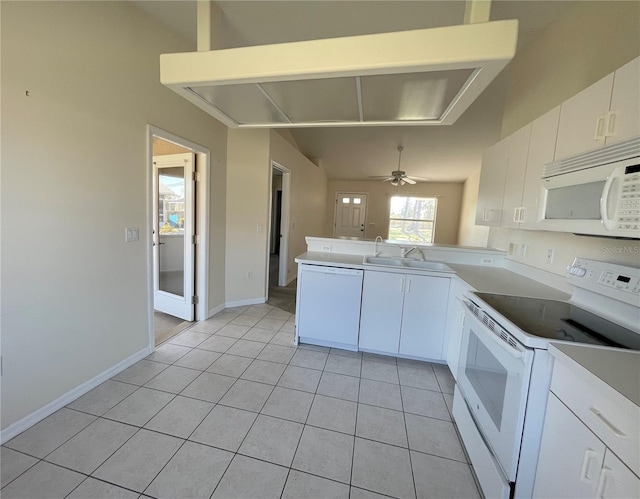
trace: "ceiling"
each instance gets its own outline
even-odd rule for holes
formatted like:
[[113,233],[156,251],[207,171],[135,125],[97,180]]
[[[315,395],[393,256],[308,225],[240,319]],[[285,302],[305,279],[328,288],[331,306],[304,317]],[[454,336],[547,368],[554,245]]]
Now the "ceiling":
[[[437,126],[318,128],[293,129],[284,131],[298,146],[302,153],[325,169],[330,179],[365,179],[371,175],[385,175],[398,166],[397,146],[404,146],[401,166],[409,175],[425,177],[438,182],[462,182],[479,166],[482,151],[499,140],[506,84],[505,71],[500,75],[452,126]],[[370,1],[362,0],[352,1],[340,0],[254,1],[236,0],[216,2],[223,12],[220,48],[228,48],[436,27],[463,24],[465,2],[457,0]],[[493,0],[490,20],[519,19],[519,46],[519,50],[563,12],[575,5],[575,1],[509,0]],[[196,49],[196,2],[191,0],[171,1],[131,0],[135,5],[190,41]]]

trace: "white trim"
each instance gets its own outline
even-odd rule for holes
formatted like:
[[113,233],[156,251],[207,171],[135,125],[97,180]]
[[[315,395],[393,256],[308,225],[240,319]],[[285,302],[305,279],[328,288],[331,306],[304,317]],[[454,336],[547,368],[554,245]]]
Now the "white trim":
[[262,298],[255,298],[249,299],[230,302],[226,302],[225,307],[228,308],[250,305],[262,304],[266,303],[266,298],[264,297],[260,297]]
[[[285,286],[288,272],[288,267],[290,215],[290,208],[291,170],[272,160],[271,165],[271,173],[269,183],[269,222],[273,216],[273,169],[277,170],[282,173],[282,198],[280,230],[282,237],[280,242],[279,259],[279,265],[278,286]],[[270,223],[269,237],[267,238],[266,267],[265,296],[268,296],[269,284],[270,242],[271,240],[272,224]]]
[[297,278],[297,275],[293,275],[287,279],[285,286],[289,285],[292,282]]
[[211,309],[209,309],[207,319],[224,310],[226,305],[223,303]]
[[56,399],[19,420],[13,423],[0,432],[0,444],[3,444],[20,433],[26,430],[37,423],[96,387],[152,353],[154,349],[147,347],[112,366],[99,374],[62,395]]
[[155,342],[153,324],[153,251],[151,240],[151,233],[153,226],[153,201],[152,197],[153,161],[153,140],[154,136],[192,150],[196,156],[196,163],[197,169],[200,174],[200,181],[196,183],[196,230],[200,240],[195,249],[196,257],[196,293],[200,299],[195,310],[195,321],[208,319],[209,269],[210,241],[209,223],[210,203],[210,186],[211,150],[172,133],[149,124],[147,124],[147,227],[145,239],[147,246],[147,268],[149,339],[149,345],[153,350]]

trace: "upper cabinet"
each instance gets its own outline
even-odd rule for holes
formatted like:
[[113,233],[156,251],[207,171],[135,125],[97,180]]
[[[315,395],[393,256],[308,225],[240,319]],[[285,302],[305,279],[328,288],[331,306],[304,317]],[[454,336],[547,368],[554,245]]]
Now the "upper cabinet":
[[542,169],[543,165],[553,161],[554,157],[560,112],[560,105],[535,120],[531,125],[531,132],[526,163],[526,172],[524,182],[521,208],[518,213],[519,228],[526,229],[534,229],[537,223],[538,205],[540,194]]
[[635,136],[640,134],[640,117],[638,112],[640,97],[639,85],[640,77],[640,58],[636,58],[615,72],[610,74],[563,103],[561,107],[555,154],[555,159],[561,159]]
[[530,138],[532,125],[530,123],[504,140],[508,143],[509,150],[503,200],[501,226],[507,228],[518,228],[522,217],[523,207],[522,208],[523,188],[525,179]]
[[614,81],[610,109],[607,119],[606,145],[640,135],[640,56],[619,69],[614,74]]
[[476,215],[476,225],[482,225],[499,227],[502,219],[502,210],[505,182],[507,172],[509,153],[509,142],[505,139],[486,150],[483,156],[481,174],[478,195]]

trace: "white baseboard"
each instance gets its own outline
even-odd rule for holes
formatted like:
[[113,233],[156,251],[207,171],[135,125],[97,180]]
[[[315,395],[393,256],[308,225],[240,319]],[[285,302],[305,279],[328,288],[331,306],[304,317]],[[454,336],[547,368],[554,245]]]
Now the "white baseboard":
[[0,431],[0,444],[3,444],[14,437],[78,398],[112,377],[121,372],[135,363],[151,354],[153,350],[148,346],[116,364],[94,377],[71,390],[37,410],[10,425],[6,428]]
[[264,297],[260,297],[262,298],[256,298],[244,300],[229,302],[227,302],[225,306],[228,308],[242,306],[251,305],[262,304],[266,302],[266,298]]
[[213,308],[208,311],[207,319],[220,312],[224,310],[226,305],[223,303]]

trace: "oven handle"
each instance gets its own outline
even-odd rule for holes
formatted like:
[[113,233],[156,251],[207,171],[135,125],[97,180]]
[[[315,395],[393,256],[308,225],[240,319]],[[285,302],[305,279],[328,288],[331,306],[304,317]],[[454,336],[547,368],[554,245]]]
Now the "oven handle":
[[517,359],[521,359],[525,356],[525,352],[522,351],[504,341],[500,338],[484,324],[480,320],[473,311],[472,302],[466,300],[462,300],[468,310],[468,313],[477,324],[483,328],[488,334],[483,335],[483,337],[488,337],[495,343],[499,346],[506,352],[513,357]]

